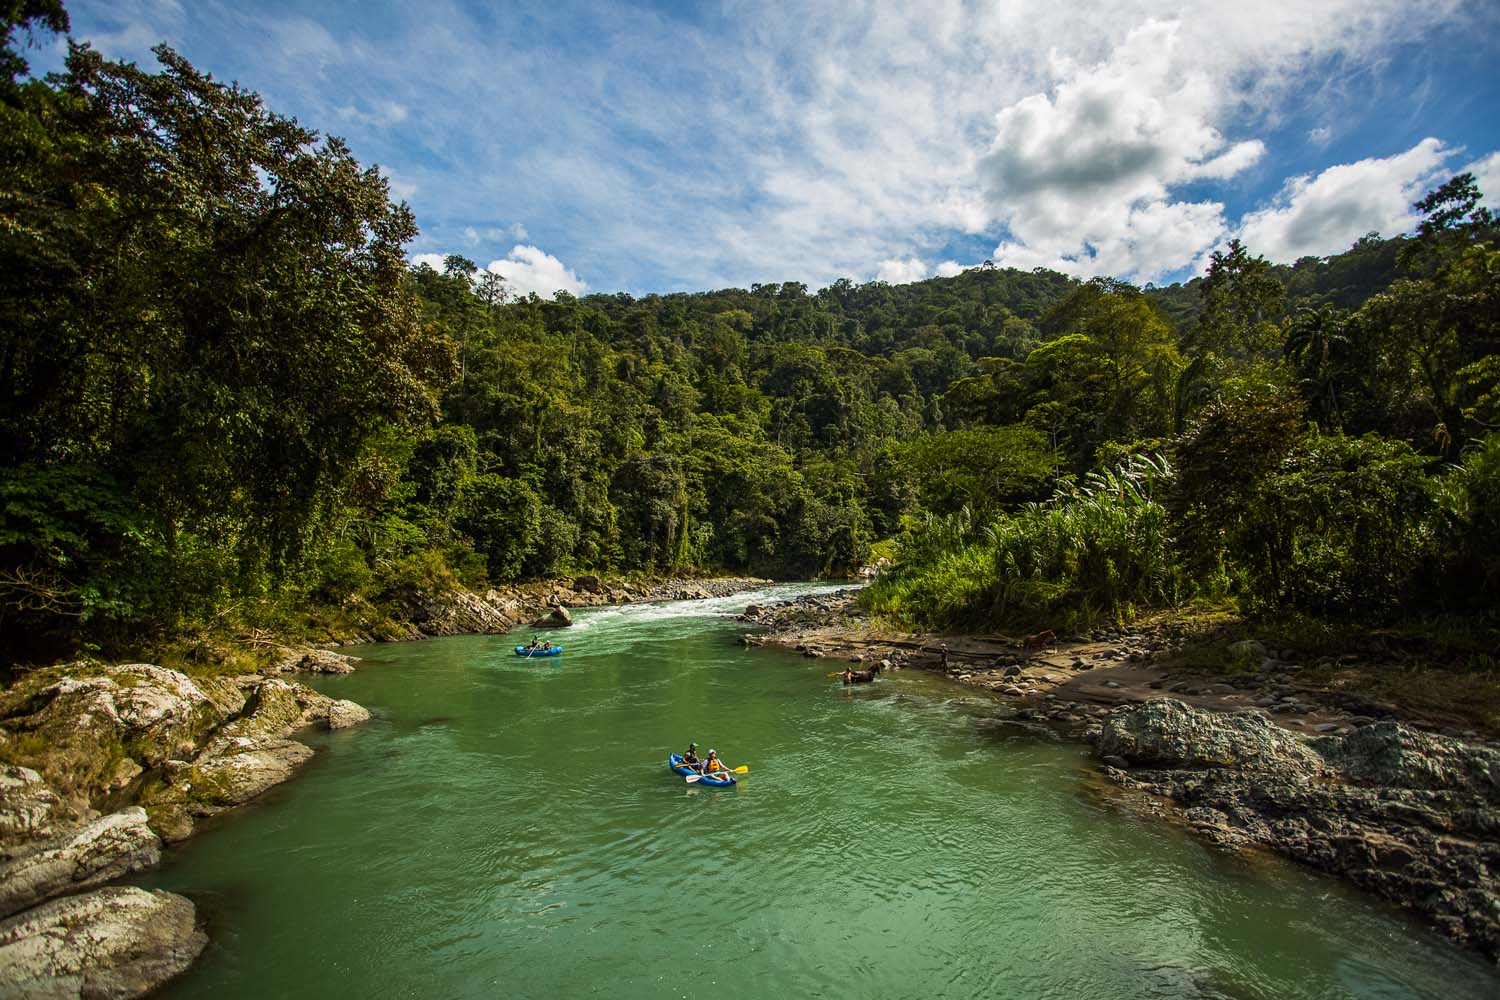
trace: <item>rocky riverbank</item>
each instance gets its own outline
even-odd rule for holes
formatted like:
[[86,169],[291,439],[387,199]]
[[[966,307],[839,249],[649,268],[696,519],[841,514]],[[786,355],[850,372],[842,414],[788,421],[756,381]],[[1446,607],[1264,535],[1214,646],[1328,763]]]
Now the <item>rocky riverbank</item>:
[[1419,711],[1328,678],[1339,659],[1305,664],[1295,650],[1274,650],[1244,639],[1221,650],[1232,670],[1211,673],[1192,666],[1179,631],[1169,627],[1111,630],[1080,637],[916,636],[878,630],[863,618],[852,590],[766,607],[749,607],[742,619],[761,630],[745,634],[743,642],[796,650],[810,657],[937,671],[995,696],[999,712],[1021,724],[1042,725],[1093,745],[1124,806],[1182,824],[1222,847],[1267,849],[1345,878],[1427,918],[1446,933],[1500,963],[1500,753],[1458,715],[1428,708]]
[[[293,775],[314,753],[292,736],[309,727],[345,728],[370,718],[360,705],[328,698],[286,675],[351,672],[358,659],[327,649],[287,644],[259,635],[249,644],[262,667],[256,673],[212,673],[236,661],[227,656],[200,664],[210,672],[199,677],[147,663],[108,664],[79,662],[30,671],[0,693],[0,997],[132,997],[144,995],[185,970],[207,943],[192,901],[174,894],[106,884],[159,864],[163,846],[189,837],[203,822],[249,801]],[[459,589],[430,593],[414,590],[400,597],[401,623],[338,636],[341,643],[504,631],[541,618],[562,625],[568,607],[726,596],[772,582],[753,578],[675,579],[640,582],[581,576],[474,593]]]
[[338,646],[380,641],[398,641],[464,634],[500,634],[520,625],[536,623],[538,627],[555,627],[566,623],[560,620],[546,621],[556,609],[721,597],[772,584],[768,579],[729,577],[646,580],[583,575],[522,584],[512,584],[477,592],[458,588],[436,591],[411,588],[396,596],[396,620],[384,619],[343,631],[332,638]]
[[[329,698],[294,680],[270,676],[196,677],[150,664],[73,663],[32,671],[0,694],[0,931],[0,997],[131,997],[144,995],[187,968],[207,943],[190,900],[168,893],[103,884],[158,865],[164,844],[189,837],[199,823],[254,798],[293,774],[314,752],[290,736],[310,725],[341,729],[370,717],[359,705]],[[351,669],[349,657],[306,649],[275,668]]]

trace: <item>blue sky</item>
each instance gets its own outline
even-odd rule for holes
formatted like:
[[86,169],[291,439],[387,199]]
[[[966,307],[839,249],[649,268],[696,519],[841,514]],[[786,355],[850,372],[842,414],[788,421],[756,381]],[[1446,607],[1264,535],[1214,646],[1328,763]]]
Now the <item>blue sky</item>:
[[[151,62],[150,46],[164,40],[202,69],[260,92],[270,107],[346,140],[362,163],[378,163],[422,225],[412,255],[461,253],[504,275],[517,292],[664,292],[796,279],[817,288],[839,277],[910,281],[984,261],[1162,283],[1196,274],[1211,251],[1236,235],[1273,260],[1337,252],[1370,230],[1392,235],[1413,226],[1409,203],[1459,170],[1475,170],[1485,191],[1500,192],[1500,6],[1437,0],[1261,0],[1254,4],[1157,2],[820,0],[699,3],[268,2],[203,0],[71,0],[73,35],[112,57]],[[57,65],[57,47],[31,56],[37,70]]]

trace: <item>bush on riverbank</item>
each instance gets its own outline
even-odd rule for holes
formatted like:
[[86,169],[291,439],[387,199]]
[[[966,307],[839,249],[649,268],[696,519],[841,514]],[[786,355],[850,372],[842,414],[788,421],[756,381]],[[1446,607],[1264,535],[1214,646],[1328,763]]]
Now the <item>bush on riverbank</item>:
[[1168,512],[1155,496],[1172,482],[1172,470],[1165,458],[1138,456],[1115,468],[1088,475],[1081,484],[1064,486],[1049,502],[1029,504],[977,527],[967,513],[925,521],[902,538],[903,563],[870,588],[869,609],[904,625],[918,627],[1084,626],[1100,619],[1129,620],[1135,608],[1176,602],[1184,588],[1171,541]]

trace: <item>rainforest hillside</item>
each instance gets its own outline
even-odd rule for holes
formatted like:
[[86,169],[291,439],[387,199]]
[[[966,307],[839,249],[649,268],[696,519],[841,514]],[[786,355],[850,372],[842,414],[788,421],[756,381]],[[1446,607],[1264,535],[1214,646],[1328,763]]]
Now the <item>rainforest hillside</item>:
[[839,576],[883,556],[901,561],[884,592],[888,614],[932,623],[1103,614],[1200,597],[1376,621],[1416,609],[1492,613],[1499,574],[1500,262],[1495,223],[1470,175],[1458,175],[1419,204],[1425,222],[1411,237],[1367,237],[1343,254],[1275,266],[1234,242],[1195,281],[1162,289],[983,266],[907,286],[841,280],[816,292],[794,281],[675,295],[513,296],[499,277],[453,255],[440,271],[406,263],[414,216],[342,143],[267,109],[256,94],[212,80],[166,47],[151,71],[73,46],[64,72],[40,80],[27,74],[17,33],[65,26],[44,2],[8,14],[0,95],[0,617],[10,661],[34,661],[93,647],[118,653],[207,628],[301,630],[351,607],[379,607],[403,592],[581,573],[728,571],[791,577]]

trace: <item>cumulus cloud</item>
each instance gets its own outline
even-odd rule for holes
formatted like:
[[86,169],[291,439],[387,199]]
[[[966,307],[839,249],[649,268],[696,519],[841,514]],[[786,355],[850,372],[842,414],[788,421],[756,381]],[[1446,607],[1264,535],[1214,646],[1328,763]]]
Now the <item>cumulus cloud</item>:
[[[633,3],[596,5],[584,30],[565,6],[528,5],[537,31],[517,33],[457,0],[382,6],[377,15],[349,5],[323,5],[307,16],[272,19],[244,6],[117,0],[79,7],[74,30],[135,52],[145,38],[167,38],[221,78],[240,80],[304,122],[347,127],[358,158],[396,167],[395,196],[419,199],[422,251],[467,246],[476,255],[534,242],[518,218],[546,227],[549,246],[602,287],[658,290],[793,279],[813,284],[879,272],[886,262],[933,261],[960,237],[983,237],[1001,263],[1150,279],[1192,261],[1234,229],[1219,205],[1281,180],[1274,164],[1283,135],[1303,155],[1328,139],[1319,122],[1351,137],[1380,119],[1418,113],[1414,95],[1349,93],[1351,79],[1379,88],[1402,48],[1435,42],[1477,58],[1493,51],[1493,32],[1447,28],[1485,19],[1479,6],[1455,0],[1260,0],[1255,4],[1186,4],[1179,0],[1020,0],[977,4],[970,0],[724,0],[724,17],[682,18],[673,10]],[[539,266],[511,252],[509,268],[537,274]],[[582,29],[589,41],[554,57]],[[573,273],[560,265],[546,284]]]
[[1496,152],[1464,167],[1462,172],[1472,173],[1475,177],[1476,185],[1484,196],[1483,201],[1487,206],[1500,207],[1500,152]]
[[1315,175],[1290,178],[1270,206],[1244,215],[1237,234],[1254,252],[1278,261],[1291,261],[1306,255],[1325,255],[1341,251],[1372,230],[1391,236],[1414,228],[1418,218],[1410,207],[1430,188],[1446,179],[1445,165],[1453,154],[1436,138],[1427,138],[1401,154],[1332,166]]
[[876,280],[894,284],[905,284],[924,280],[928,275],[928,268],[922,261],[914,257],[903,259],[888,259],[880,262],[876,274]]
[[555,257],[532,245],[517,244],[506,258],[491,261],[485,269],[503,276],[510,294],[524,296],[534,293],[545,298],[553,298],[558,290],[577,295],[587,291],[588,285],[576,273]]
[[1187,265],[1227,228],[1219,203],[1170,201],[1171,189],[1194,180],[1230,178],[1263,157],[1266,147],[1256,138],[1232,143],[1212,123],[1221,98],[1209,74],[1177,56],[1181,43],[1178,21],[1149,21],[1131,32],[1104,63],[1077,67],[1049,93],[1031,94],[995,115],[995,137],[979,167],[990,205],[1013,237],[996,248],[996,263],[1024,266],[1044,265],[1075,273],[1108,273],[1151,278]]
[[964,267],[955,261],[951,260],[940,262],[935,271],[936,275],[940,277],[953,277],[963,272]]

